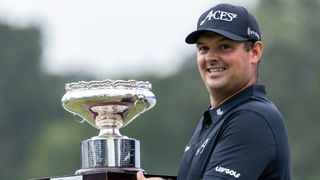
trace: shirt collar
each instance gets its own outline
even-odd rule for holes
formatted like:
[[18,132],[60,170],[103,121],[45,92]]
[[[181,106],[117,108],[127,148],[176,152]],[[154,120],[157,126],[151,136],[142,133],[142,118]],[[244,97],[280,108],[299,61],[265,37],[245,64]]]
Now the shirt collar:
[[[211,108],[211,105],[203,114],[203,123],[208,123],[206,122],[211,121],[212,123],[212,119],[219,119],[219,117],[223,116],[225,113],[241,102],[247,99],[254,97],[266,98],[266,96],[265,85],[255,84],[248,87],[229,99],[220,105],[214,108]],[[210,116],[209,117],[209,118],[206,117]]]

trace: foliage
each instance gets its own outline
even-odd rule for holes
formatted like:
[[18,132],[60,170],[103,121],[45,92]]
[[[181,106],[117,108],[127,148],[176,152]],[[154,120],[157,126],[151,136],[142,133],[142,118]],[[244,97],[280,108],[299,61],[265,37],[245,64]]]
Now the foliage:
[[316,170],[320,163],[312,161],[320,150],[320,144],[319,139],[315,139],[317,130],[316,130],[319,125],[318,110],[320,97],[319,92],[320,85],[319,81],[320,73],[320,64],[318,56],[317,58],[318,44],[320,37],[320,25],[316,19],[320,19],[320,5],[318,0],[311,0],[301,1],[297,0],[291,1],[279,1],[273,0],[271,1],[262,1],[256,10],[262,23],[263,37],[265,37],[266,51],[262,63],[261,79],[269,85],[269,92],[270,96],[277,104],[284,115],[287,121],[292,152],[292,157],[293,175],[298,179],[319,179],[320,173]]
[[[56,82],[55,78],[44,75],[39,68],[39,61],[41,53],[41,35],[38,29],[34,27],[30,27],[25,29],[17,29],[1,24],[0,25],[0,82],[1,86],[0,91],[0,154],[0,179],[9,179],[11,173],[14,177],[18,168],[22,168],[18,165],[23,164],[27,156],[24,152],[28,152],[31,140],[39,135],[38,132],[42,124],[42,120],[54,115],[59,111],[55,106],[56,102],[53,98],[58,95],[57,89],[51,86],[58,83],[51,84],[50,82]],[[44,86],[48,91],[42,91]],[[47,96],[48,93],[53,96]]]

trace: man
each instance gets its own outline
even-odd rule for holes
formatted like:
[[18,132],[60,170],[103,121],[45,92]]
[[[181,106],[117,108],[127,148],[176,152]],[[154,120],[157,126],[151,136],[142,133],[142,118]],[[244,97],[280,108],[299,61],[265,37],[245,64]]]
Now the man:
[[[188,35],[185,41],[189,44],[196,44],[197,50],[197,62],[200,75],[209,93],[210,101],[210,107],[203,115],[190,141],[186,146],[178,176],[179,180],[239,179],[248,180],[261,179],[265,180],[276,179],[286,180],[291,179],[290,154],[287,132],[283,118],[280,113],[271,101],[267,99],[264,86],[257,84],[259,62],[264,49],[259,28],[255,19],[245,8],[228,4],[219,4],[202,14],[198,21],[197,30]],[[138,180],[144,180],[142,172],[137,175]]]

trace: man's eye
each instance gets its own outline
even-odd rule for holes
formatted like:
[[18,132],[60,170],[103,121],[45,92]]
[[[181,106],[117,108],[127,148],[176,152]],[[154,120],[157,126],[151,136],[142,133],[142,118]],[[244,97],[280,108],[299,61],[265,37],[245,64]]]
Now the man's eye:
[[231,46],[227,44],[222,44],[220,47],[221,50],[227,50],[231,48]]
[[199,47],[198,50],[200,53],[206,53],[207,52],[209,48],[205,47]]

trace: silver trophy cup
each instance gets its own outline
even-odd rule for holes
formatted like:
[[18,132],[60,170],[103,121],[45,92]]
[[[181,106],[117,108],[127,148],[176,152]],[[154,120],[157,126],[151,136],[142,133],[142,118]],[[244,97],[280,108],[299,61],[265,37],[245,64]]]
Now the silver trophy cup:
[[81,141],[81,155],[82,167],[74,174],[78,175],[109,171],[138,171],[142,170],[140,167],[140,141],[120,134],[119,129],[125,126],[138,116],[153,107],[156,103],[155,95],[151,91],[151,84],[147,82],[131,80],[126,81],[122,80],[103,80],[101,81],[82,81],[75,83],[66,84],[66,93],[62,98],[62,104],[65,109],[70,112],[81,117],[94,127],[100,130],[99,135],[87,140]]

